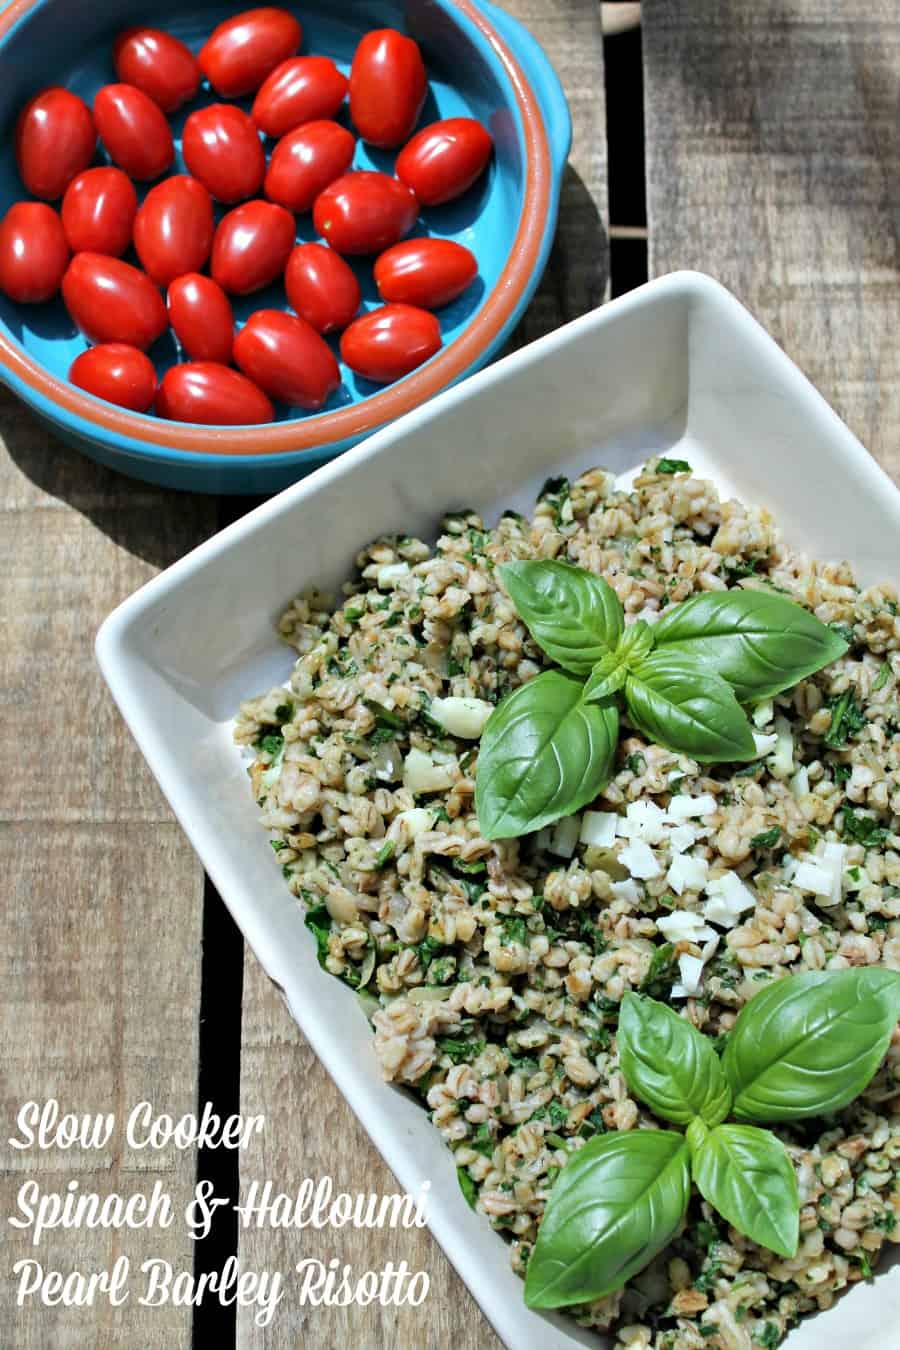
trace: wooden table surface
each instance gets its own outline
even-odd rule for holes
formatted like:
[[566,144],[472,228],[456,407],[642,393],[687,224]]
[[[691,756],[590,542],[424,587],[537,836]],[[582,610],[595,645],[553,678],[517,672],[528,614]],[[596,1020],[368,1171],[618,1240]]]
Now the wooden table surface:
[[[199,1159],[194,1149],[131,1150],[118,1128],[106,1146],[15,1150],[6,1143],[22,1103],[56,1098],[65,1111],[126,1113],[144,1098],[176,1118],[194,1109],[210,1070],[199,1049],[231,1038],[241,1111],[266,1115],[265,1132],[239,1156],[241,1193],[256,1179],[290,1190],[304,1177],[330,1174],[342,1191],[393,1191],[393,1180],[247,951],[241,973],[231,958],[224,987],[216,963],[223,922],[215,902],[204,903],[204,876],[102,686],[92,655],[93,635],[104,616],[137,586],[219,528],[228,506],[128,482],[55,443],[14,399],[0,397],[0,547],[1,553],[0,746],[6,768],[0,787],[0,1090],[2,1097],[0,1215],[13,1215],[22,1183],[128,1195],[161,1179],[180,1210],[192,1197]],[[647,184],[651,273],[692,266],[717,276],[750,306],[891,473],[899,478],[900,368],[900,21],[894,0],[643,0]],[[287,1293],[268,1328],[258,1328],[249,1309],[213,1332],[186,1307],[140,1308],[134,1297],[119,1308],[16,1307],[12,1267],[25,1257],[68,1273],[159,1257],[186,1271],[204,1263],[181,1222],[151,1231],[52,1230],[34,1250],[29,1234],[0,1224],[0,1348],[225,1347],[318,1350],[349,1342],[358,1350],[486,1350],[500,1344],[427,1232],[334,1232],[326,1243],[264,1229],[240,1235],[239,1256],[248,1268],[289,1270],[300,1255],[336,1256],[363,1271],[401,1260],[431,1274],[431,1294],[422,1309],[303,1309]],[[507,0],[506,7],[533,29],[558,69],[572,106],[574,141],[552,264],[519,334],[525,342],[602,302],[608,292],[606,118],[599,9],[593,0]]]

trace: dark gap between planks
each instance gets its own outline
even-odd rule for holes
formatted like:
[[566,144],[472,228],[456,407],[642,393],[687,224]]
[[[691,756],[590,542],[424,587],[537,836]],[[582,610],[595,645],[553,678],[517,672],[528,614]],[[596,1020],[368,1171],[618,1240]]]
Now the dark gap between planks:
[[[244,944],[243,937],[208,876],[205,880],[203,905],[198,1092],[199,1110],[207,1101],[221,1120],[240,1111],[240,1057]],[[221,1273],[229,1257],[238,1255],[238,1222],[233,1207],[239,1200],[240,1150],[201,1147],[198,1151],[196,1181],[212,1183],[212,1195],[229,1201],[214,1213],[209,1235],[194,1245],[194,1278],[214,1271]],[[232,1350],[236,1343],[236,1305],[223,1307],[214,1293],[193,1307],[192,1343],[199,1348],[215,1344],[221,1350]]]
[[[206,877],[203,906],[198,1100],[201,1106],[208,1101],[221,1118],[240,1111],[241,1027],[244,946],[242,936],[210,880]],[[608,191],[611,223],[646,227],[646,214],[641,33],[639,29],[604,40],[608,154]],[[215,1195],[230,1202],[217,1211],[208,1237],[195,1245],[194,1276],[222,1270],[229,1257],[238,1255],[238,1222],[232,1206],[239,1200],[240,1151],[200,1148],[197,1161],[196,1181],[212,1181]],[[195,1350],[215,1343],[217,1350],[233,1350],[236,1345],[236,1306],[223,1307],[214,1294],[194,1306],[192,1336]],[[619,296],[648,280],[647,240],[614,238],[610,242],[611,296]],[[259,498],[230,498],[221,502],[219,525],[222,529],[258,504]]]
[[[641,28],[605,38],[604,47],[607,135],[607,173],[610,226],[647,227],[645,172],[642,51]],[[648,280],[648,252],[646,239],[614,238],[610,238],[610,272],[611,294],[614,299]]]
[[[244,947],[242,935],[210,879],[205,878],[203,903],[198,1092],[199,1110],[208,1101],[221,1119],[240,1112],[243,971]],[[194,1276],[222,1271],[229,1258],[238,1256],[238,1219],[232,1207],[239,1201],[240,1151],[202,1148],[198,1150],[196,1180],[212,1182],[214,1196],[229,1200],[215,1212],[209,1235],[194,1245]],[[215,1345],[218,1350],[236,1350],[236,1305],[222,1307],[216,1294],[207,1296],[193,1308],[192,1341],[196,1350]],[[218,524],[220,530],[257,505],[257,499],[227,498],[220,501]]]

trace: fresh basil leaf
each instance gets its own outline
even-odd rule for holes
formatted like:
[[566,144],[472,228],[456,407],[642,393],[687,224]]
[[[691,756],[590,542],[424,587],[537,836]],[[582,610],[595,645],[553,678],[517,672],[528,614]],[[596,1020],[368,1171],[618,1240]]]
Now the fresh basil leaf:
[[498,571],[518,614],[539,646],[555,662],[572,673],[585,676],[602,656],[617,646],[624,627],[624,612],[616,594],[604,579],[586,570],[562,562],[546,561],[518,561],[502,565]]
[[651,740],[702,762],[738,761],[753,759],[756,751],[751,728],[729,685],[713,672],[681,653],[668,648],[656,649],[626,681],[625,694],[629,715],[634,725]]
[[624,686],[628,672],[627,666],[618,653],[611,652],[602,658],[593,668],[584,686],[583,697],[586,702],[599,701],[612,695]]
[[657,648],[680,652],[702,662],[730,684],[740,702],[758,701],[775,695],[842,656],[847,650],[847,643],[800,605],[771,591],[737,589],[699,595],[673,607],[653,628]]
[[731,1092],[710,1039],[661,1002],[640,997],[629,991],[622,1001],[617,1037],[620,1066],[631,1091],[657,1115],[676,1124],[687,1126],[696,1115],[708,1125],[713,1127],[726,1118],[731,1104]]
[[692,1155],[692,1176],[701,1194],[732,1226],[755,1242],[787,1258],[796,1255],[799,1237],[799,1195],[795,1171],[781,1141],[769,1131],[746,1125],[724,1124],[711,1131]]
[[636,620],[626,628],[616,650],[616,654],[629,670],[634,670],[649,656],[654,646],[654,640],[653,631],[644,620]]
[[594,798],[610,777],[618,736],[618,712],[613,702],[583,702],[581,681],[557,671],[546,671],[517,689],[496,707],[484,728],[478,756],[475,804],[481,834],[488,839],[517,837],[574,812]]
[[865,967],[832,972],[809,972],[778,980],[759,991],[741,1011],[730,1034],[722,1063],[734,1096],[733,1115],[746,1121],[779,1122],[831,1113],[847,1105],[867,1086],[885,1055],[900,1014],[900,974],[881,967]]
[[611,1133],[593,1139],[570,1158],[553,1187],[528,1265],[524,1300],[532,1308],[554,1308],[597,1299],[616,1290],[651,1261],[676,1234],[687,1208],[690,1195],[689,1151],[683,1135],[668,1131],[641,1130]]

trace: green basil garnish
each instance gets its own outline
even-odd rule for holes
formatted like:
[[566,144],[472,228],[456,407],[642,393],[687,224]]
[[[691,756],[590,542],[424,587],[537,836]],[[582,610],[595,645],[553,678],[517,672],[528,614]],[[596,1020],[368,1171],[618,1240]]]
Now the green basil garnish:
[[521,686],[499,704],[489,718],[481,740],[476,781],[476,810],[482,833],[489,839],[516,837],[573,812],[593,799],[609,778],[618,736],[618,711],[613,703],[584,702],[581,681],[557,671],[547,671]]
[[660,1116],[686,1128],[685,1133],[648,1129],[603,1134],[573,1154],[554,1183],[528,1266],[524,1296],[530,1307],[549,1308],[596,1300],[616,1290],[654,1258],[677,1232],[687,1208],[692,1177],[702,1195],[735,1229],[778,1254],[792,1258],[798,1246],[800,1204],[796,1173],[784,1145],[770,1132],[750,1124],[722,1123],[730,1112],[758,1122],[799,1119],[840,1109],[862,1091],[880,1066],[900,1014],[900,974],[878,967],[789,976],[767,987],[739,1012],[720,1061],[714,1043],[665,1006],[629,993],[622,999],[617,1039],[620,1066],[630,1091]]
[[714,672],[704,671],[700,679],[696,666],[689,657],[663,649],[656,649],[626,681],[626,701],[630,720],[651,740],[690,755],[700,762],[745,761],[755,757],[756,749],[749,723],[729,685]]
[[803,607],[770,591],[735,589],[698,595],[672,608],[654,627],[656,646],[680,652],[714,672],[730,684],[740,702],[760,701],[775,695],[845,654],[848,644]]
[[711,1040],[670,1008],[658,1002],[628,992],[622,1002],[617,1037],[620,1066],[632,1091],[657,1115],[676,1124],[687,1126],[696,1115],[712,1127],[727,1117],[731,1103],[731,1092]]
[[729,1223],[757,1243],[786,1257],[793,1257],[797,1250],[799,1231],[799,1199],[796,1175],[783,1144],[769,1131],[746,1125],[721,1124],[707,1135],[692,1157],[692,1175],[700,1193]]
[[747,1004],[734,1024],[722,1062],[734,1096],[734,1114],[741,1120],[765,1122],[789,1121],[834,1112],[849,1104],[866,1087],[884,1057],[900,1013],[900,975],[881,967],[869,967],[833,972],[807,972],[769,984]]
[[524,1300],[532,1308],[554,1308],[597,1299],[617,1289],[652,1260],[674,1236],[686,1211],[690,1194],[689,1152],[683,1135],[667,1131],[640,1130],[628,1133],[612,1133],[592,1139],[571,1158],[556,1181],[528,1264]]
[[569,676],[548,670],[500,701],[481,740],[476,781],[476,808],[482,834],[489,839],[512,837],[537,829],[579,809],[601,791],[611,774],[622,701],[633,724],[653,741],[703,762],[751,761],[757,754],[752,729],[739,703],[771,697],[845,653],[848,644],[797,603],[770,592],[735,590],[704,594],[675,606],[654,627],[639,619],[626,626],[621,602],[603,578],[565,562],[512,561],[498,570],[519,615],[536,642]]
[[519,561],[502,565],[498,571],[518,614],[539,646],[559,665],[574,674],[588,675],[597,661],[617,646],[624,630],[624,613],[615,593],[604,579],[588,571],[565,563],[549,561]]

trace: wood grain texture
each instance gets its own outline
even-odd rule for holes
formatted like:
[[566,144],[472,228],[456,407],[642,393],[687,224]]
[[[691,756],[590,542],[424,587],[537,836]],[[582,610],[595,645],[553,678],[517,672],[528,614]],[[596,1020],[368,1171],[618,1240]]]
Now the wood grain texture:
[[[93,637],[104,616],[143,581],[215,529],[215,505],[136,484],[97,467],[54,440],[20,405],[5,395],[0,398],[0,622],[0,747],[4,764],[0,800],[0,1047],[2,1118],[0,1129],[0,1214],[12,1215],[21,1183],[34,1177],[45,1190],[63,1190],[74,1179],[82,1192],[148,1192],[158,1176],[180,1212],[192,1194],[196,1164],[194,1150],[134,1151],[125,1146],[124,1123],[130,1108],[147,1098],[157,1111],[180,1116],[196,1107],[202,872],[108,696],[93,659]],[[137,1276],[129,1302],[114,1310],[104,1300],[93,1308],[15,1307],[12,1265],[27,1256],[63,1272],[100,1270],[124,1253],[134,1271],[151,1255],[190,1271],[194,1252],[180,1215],[171,1227],[152,1231],[56,1230],[34,1249],[27,1234],[3,1223],[0,1245],[0,1343],[24,1350],[140,1346],[152,1349],[190,1344],[190,1309],[138,1307],[144,1278]],[[116,1112],[118,1128],[103,1150],[14,1150],[7,1144],[20,1105],[53,1097],[66,1112]]]
[[[332,1175],[346,1191],[393,1193],[397,1184],[345,1102],[312,1053],[252,954],[247,952],[244,980],[241,1111],[267,1115],[265,1135],[241,1155],[241,1192],[254,1180],[282,1182],[288,1189],[304,1176]],[[573,147],[562,195],[560,228],[544,280],[514,339],[514,346],[530,341],[601,303],[607,294],[608,274],[605,116],[599,7],[591,0],[505,0],[504,7],[527,25],[541,43],[562,79],[573,115]],[[297,1279],[293,1277],[268,1329],[255,1326],[252,1309],[238,1310],[238,1350],[331,1350],[335,1345],[350,1344],[362,1350],[447,1350],[492,1350],[501,1344],[427,1230],[341,1231],[329,1234],[331,1253],[359,1270],[382,1269],[389,1260],[405,1259],[412,1270],[428,1270],[432,1291],[420,1309],[302,1308],[296,1299]],[[306,1235],[251,1230],[240,1235],[240,1259],[247,1268],[290,1270],[306,1249]]]
[[761,0],[645,0],[643,11],[650,264],[654,275],[685,266],[706,271],[731,288],[781,343],[888,471],[900,479],[900,345],[896,337],[900,284],[900,12],[894,0]]
[[596,0],[506,0],[503,7],[535,34],[562,82],[572,117],[572,145],[562,186],[558,227],[547,270],[513,340],[514,347],[526,344],[600,305],[607,297],[609,280],[608,225],[606,159],[606,123],[601,16]]

